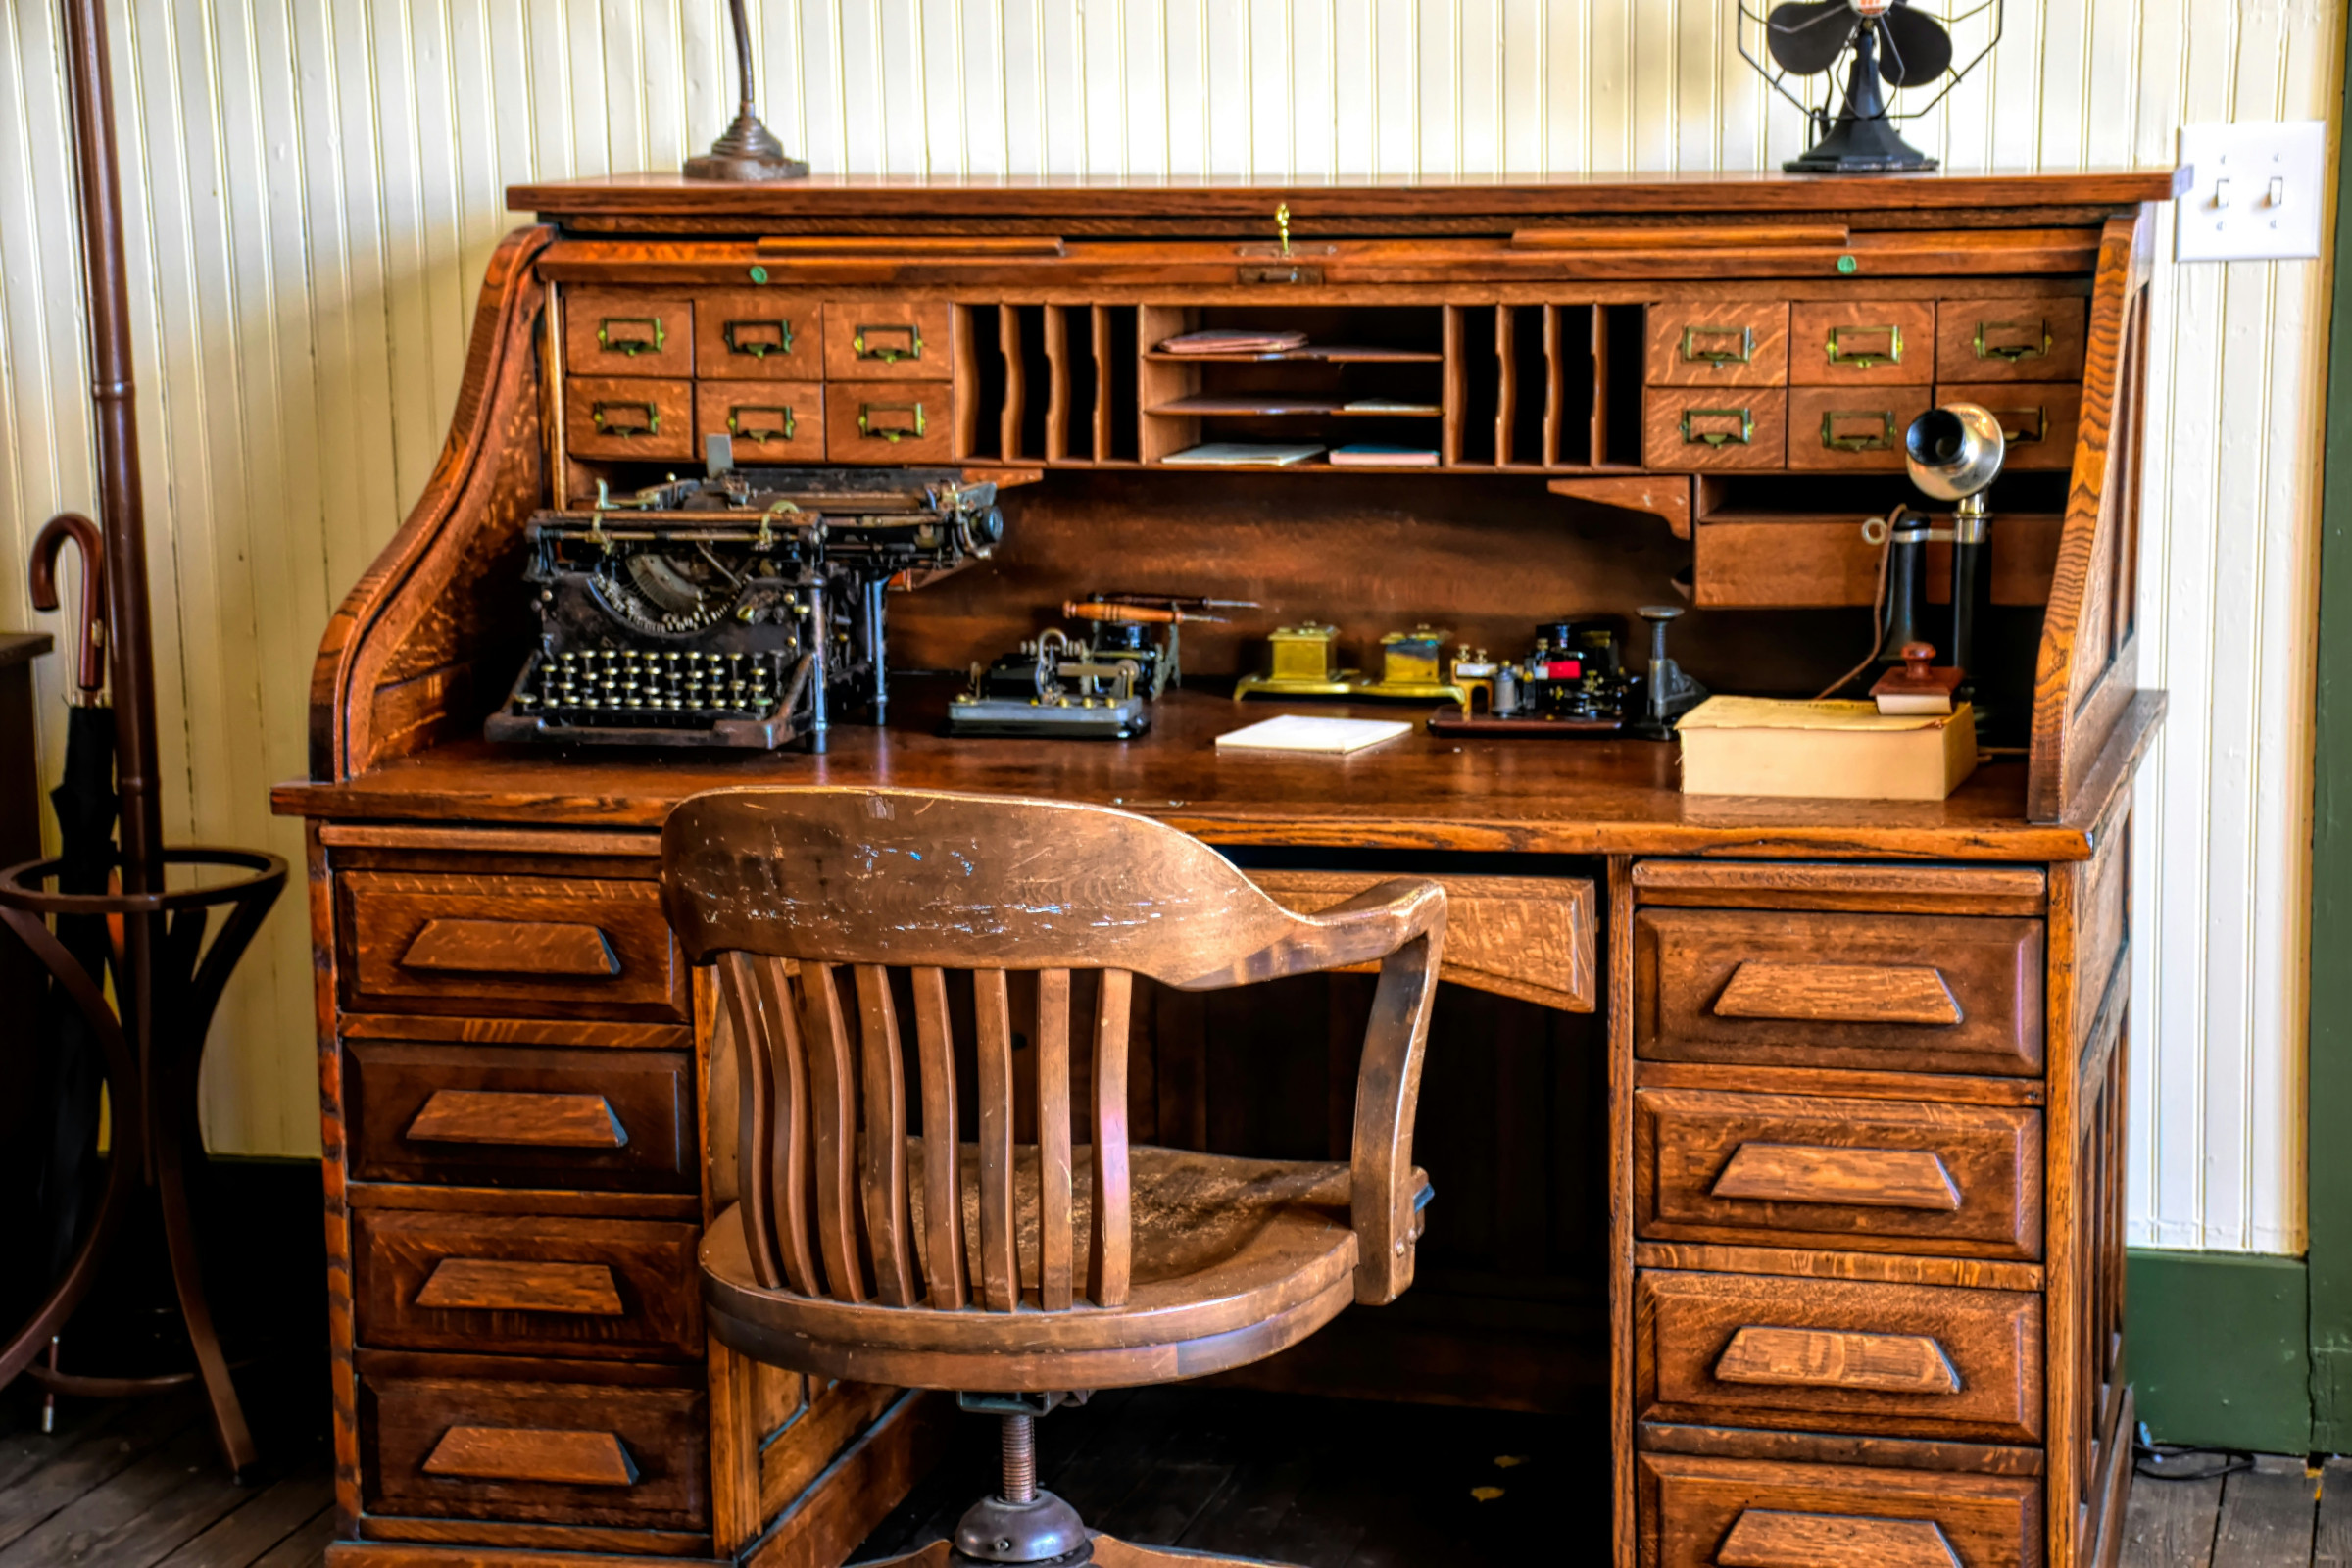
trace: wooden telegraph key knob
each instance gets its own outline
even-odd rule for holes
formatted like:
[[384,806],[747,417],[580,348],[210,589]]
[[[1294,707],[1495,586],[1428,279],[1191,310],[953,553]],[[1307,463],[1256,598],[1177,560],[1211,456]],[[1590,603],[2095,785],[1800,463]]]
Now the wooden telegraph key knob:
[[1902,666],[1887,670],[1872,688],[1871,695],[1883,714],[1948,714],[1954,710],[1955,692],[1964,675],[1957,666],[1935,667],[1936,649],[1926,642],[1912,641],[1901,646]]

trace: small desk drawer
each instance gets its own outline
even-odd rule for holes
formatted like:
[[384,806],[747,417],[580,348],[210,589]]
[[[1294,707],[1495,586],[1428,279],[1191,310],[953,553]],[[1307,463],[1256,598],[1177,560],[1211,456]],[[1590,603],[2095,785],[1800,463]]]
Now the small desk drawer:
[[1800,302],[1791,305],[1789,379],[1796,386],[1926,385],[1934,379],[1936,341],[1935,309],[1929,303],[1894,301]]
[[702,1352],[697,1253],[701,1228],[690,1224],[598,1218],[423,1212],[364,1208],[353,1214],[361,1342],[377,1348],[612,1358],[696,1359]]
[[2043,1427],[2040,1294],[1832,1280],[1644,1270],[1635,1284],[1637,1417],[1722,1425],[1980,1439],[1997,1442],[2036,1441]]
[[2004,468],[2071,470],[2079,429],[2082,386],[2032,382],[1971,384],[1939,384],[1935,392],[1937,406],[1953,402],[1976,403],[1994,415],[2003,429],[2005,440]]
[[388,1514],[691,1530],[709,1527],[707,1399],[701,1389],[665,1385],[680,1369],[662,1368],[660,1382],[476,1381],[473,1377],[363,1373],[360,1385],[363,1504],[368,1511]]
[[354,1179],[472,1186],[693,1193],[698,1190],[692,1058],[684,1052],[597,1049],[488,1048],[368,1041],[347,1043],[346,1115]]
[[822,462],[825,443],[823,384],[813,381],[705,381],[697,385],[698,446],[713,433],[730,436],[738,464],[750,466],[799,462]]
[[2039,1072],[2043,1056],[2043,924],[2038,919],[1645,907],[1635,912],[1635,1053],[1645,1059],[2027,1076]]
[[1917,1250],[1981,1257],[2035,1259],[2041,1254],[2041,1113],[2022,1108],[1642,1088],[1635,1096],[1634,1177],[1641,1239],[1875,1250]]
[[1785,302],[1719,302],[1702,299],[1669,299],[1650,304],[1647,314],[1647,382],[1656,386],[1759,387],[1785,385],[1788,379],[1789,306]]
[[660,460],[687,458],[695,455],[693,382],[646,378],[572,376],[564,383],[565,440],[568,451],[576,457]]
[[579,289],[566,292],[564,302],[565,370],[572,375],[685,378],[696,373],[694,307],[687,298],[631,291]]
[[698,374],[705,379],[820,380],[823,372],[822,307],[814,298],[784,290],[758,289],[715,291],[698,295],[695,308],[695,362]]
[[826,461],[838,464],[917,465],[948,462],[951,456],[953,433],[953,388],[948,382],[833,382],[825,389]]
[[828,380],[942,380],[952,374],[951,306],[945,301],[835,301],[824,305],[825,374]]
[[1929,386],[1871,383],[1852,386],[1805,386],[1793,388],[1788,395],[1788,466],[1792,469],[1825,470],[1903,470],[1906,466],[1905,436],[1911,421],[1934,406]]
[[[1592,1012],[1596,1002],[1596,901],[1593,883],[1588,878],[1438,875],[1447,894],[1447,923],[1440,978],[1566,1011]],[[1251,879],[1286,909],[1317,914],[1390,878],[1380,873],[1272,870],[1251,873]],[[1376,972],[1378,964],[1366,964],[1362,972]]]
[[1740,1460],[1646,1452],[1640,1456],[1637,1483],[1642,1563],[1647,1568],[2025,1568],[2042,1562],[2042,1484],[2038,1478]]
[[1788,391],[1728,385],[1718,388],[1650,388],[1644,393],[1643,442],[1646,466],[1660,470],[1724,469],[1778,469],[1785,466],[1788,449]]
[[2037,382],[2079,382],[2083,372],[2088,301],[2081,296],[2023,295],[1940,300],[1937,305],[1936,378],[1947,382],[2029,381]]
[[682,1022],[691,1019],[688,974],[661,908],[659,884],[649,881],[354,871],[336,879],[342,913],[344,1004],[354,1010],[516,1013]]

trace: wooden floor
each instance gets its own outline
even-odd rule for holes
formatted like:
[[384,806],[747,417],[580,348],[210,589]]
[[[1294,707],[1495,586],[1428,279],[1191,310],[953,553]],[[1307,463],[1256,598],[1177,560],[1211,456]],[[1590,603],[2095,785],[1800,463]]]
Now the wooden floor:
[[[1429,1568],[1591,1558],[1561,1549],[1587,1529],[1597,1547],[1606,1505],[1605,1464],[1591,1449],[1561,1440],[1562,1422],[1518,1414],[1353,1403],[1223,1390],[1176,1388],[1105,1395],[1041,1422],[1041,1474],[1097,1527],[1138,1542],[1285,1561],[1305,1568]],[[33,1392],[23,1384],[0,1395],[0,1568],[318,1568],[333,1528],[324,1435],[298,1413],[258,1413],[270,1427],[270,1459],[256,1484],[239,1488],[224,1474],[196,1401],[183,1396],[118,1404],[67,1403],[55,1435],[40,1434]],[[2352,1461],[2332,1460],[2315,1477],[2300,1459],[2263,1458],[2249,1470],[2204,1481],[2138,1480],[2132,1493],[2123,1562],[2132,1568],[2352,1568]],[[860,1559],[899,1554],[946,1535],[965,1505],[994,1482],[994,1422],[965,1416],[951,1455],[855,1555]]]

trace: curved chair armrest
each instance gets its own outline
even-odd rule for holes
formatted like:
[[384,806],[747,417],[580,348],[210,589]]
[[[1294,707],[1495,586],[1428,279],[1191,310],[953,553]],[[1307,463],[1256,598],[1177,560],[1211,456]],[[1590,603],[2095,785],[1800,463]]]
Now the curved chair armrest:
[[1383,957],[1359,1067],[1351,1152],[1351,1223],[1359,1245],[1355,1300],[1366,1305],[1391,1301],[1411,1284],[1415,1264],[1416,1214],[1422,1188],[1413,1180],[1412,1136],[1429,1023],[1438,986],[1444,935],[1443,906],[1436,919]]
[[1185,980],[1179,990],[1215,990],[1384,960],[1423,935],[1443,935],[1447,900],[1442,884],[1423,878],[1400,877],[1382,882],[1336,906],[1313,915],[1292,914],[1293,928],[1289,934],[1227,966]]

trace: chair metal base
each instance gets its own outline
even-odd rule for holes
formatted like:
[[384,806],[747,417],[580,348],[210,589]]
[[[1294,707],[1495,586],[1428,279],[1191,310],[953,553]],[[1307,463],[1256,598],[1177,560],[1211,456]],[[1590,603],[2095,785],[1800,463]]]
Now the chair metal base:
[[[1285,1565],[1264,1560],[1194,1552],[1129,1543],[1099,1533],[1091,1538],[1088,1557],[1081,1559],[1095,1568],[1200,1568],[1211,1564],[1244,1564],[1253,1568],[1289,1568]],[[961,1555],[951,1542],[942,1540],[911,1553],[892,1559],[860,1565],[857,1568],[996,1568]]]

